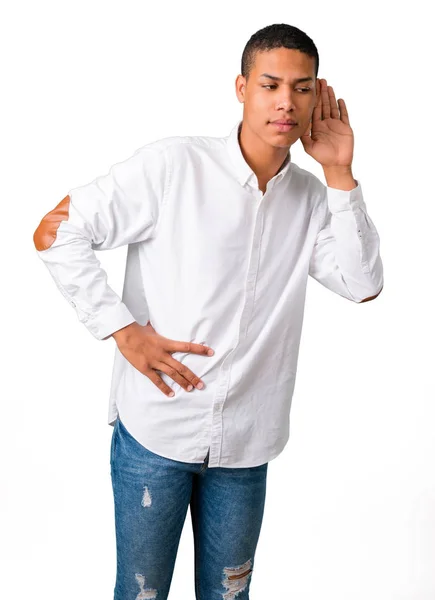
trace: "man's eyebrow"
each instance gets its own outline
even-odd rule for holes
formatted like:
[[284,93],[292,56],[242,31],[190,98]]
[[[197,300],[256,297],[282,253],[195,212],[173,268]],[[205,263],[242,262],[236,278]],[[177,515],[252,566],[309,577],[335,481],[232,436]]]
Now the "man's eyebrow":
[[[266,77],[273,80],[279,81],[283,81],[283,79],[279,77],[266,73],[264,73],[259,76],[260,77]],[[301,78],[294,80],[294,83],[298,83],[308,81],[314,81],[312,77],[303,77],[305,78]]]

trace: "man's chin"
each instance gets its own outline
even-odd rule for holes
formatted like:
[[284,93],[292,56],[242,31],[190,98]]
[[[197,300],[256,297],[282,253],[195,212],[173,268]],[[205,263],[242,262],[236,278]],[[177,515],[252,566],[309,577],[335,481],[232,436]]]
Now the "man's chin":
[[296,135],[290,136],[275,136],[277,135],[272,136],[268,136],[269,143],[275,147],[280,148],[289,148],[296,142],[300,139],[300,135],[294,136]]

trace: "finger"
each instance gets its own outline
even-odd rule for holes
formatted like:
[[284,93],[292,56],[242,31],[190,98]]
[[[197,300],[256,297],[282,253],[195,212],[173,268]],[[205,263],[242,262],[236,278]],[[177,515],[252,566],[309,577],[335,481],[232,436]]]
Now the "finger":
[[167,343],[163,345],[163,349],[169,352],[176,352],[176,351],[188,353],[193,353],[211,356],[214,354],[214,350],[206,345],[183,341],[167,340]]
[[[192,391],[188,389],[189,385],[193,386],[199,389],[204,388],[204,382],[182,363],[168,356],[161,361],[157,363],[155,368],[167,374],[182,387],[188,391]],[[203,387],[197,387],[201,382]]]
[[320,121],[322,116],[322,106],[321,85],[321,80],[319,80],[317,85],[316,83],[316,90],[317,94],[316,99],[316,104],[313,111],[312,117],[312,121]]
[[339,99],[338,102],[340,110],[340,115],[341,119],[345,124],[350,125],[349,118],[345,102],[343,99]]
[[322,111],[322,115],[323,119],[329,119],[331,115],[330,114],[330,108],[328,88],[327,84],[326,79],[321,79],[322,85],[321,91]]
[[147,369],[144,373],[165,395],[169,396],[174,393],[171,387],[167,385],[156,371],[152,369]]
[[335,95],[333,88],[330,86],[328,86],[329,96],[329,100],[331,112],[331,117],[334,118],[338,119],[340,118],[340,114]]

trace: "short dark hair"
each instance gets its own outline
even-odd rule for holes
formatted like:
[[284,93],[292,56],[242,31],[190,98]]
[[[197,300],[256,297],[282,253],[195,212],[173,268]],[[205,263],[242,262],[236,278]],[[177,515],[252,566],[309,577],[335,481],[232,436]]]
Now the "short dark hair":
[[282,23],[267,26],[254,33],[248,41],[242,53],[241,66],[241,74],[248,80],[251,71],[255,62],[256,53],[260,51],[266,51],[282,47],[290,49],[295,49],[315,58],[315,77],[317,78],[319,66],[319,58],[317,49],[313,41],[305,32],[294,26]]

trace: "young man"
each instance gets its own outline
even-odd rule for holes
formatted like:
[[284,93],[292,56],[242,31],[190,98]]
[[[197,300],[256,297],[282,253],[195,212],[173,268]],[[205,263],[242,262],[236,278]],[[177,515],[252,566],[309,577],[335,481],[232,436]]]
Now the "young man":
[[[315,43],[302,31],[284,23],[263,28],[250,38],[242,55],[242,74],[236,77],[236,96],[243,105],[243,117],[226,137],[170,137],[147,144],[89,184],[73,189],[42,220],[34,234],[36,250],[81,321],[98,340],[114,337],[116,344],[108,420],[114,426],[110,460],[114,494],[117,549],[115,600],[167,598],[184,520],[190,504],[195,547],[195,584],[197,600],[247,600],[264,507],[268,462],[280,454],[288,441],[290,408],[295,380],[308,274],[338,295],[359,304],[376,298],[384,285],[378,233],[368,214],[359,181],[352,174],[354,139],[344,99],[336,101],[333,88],[317,77],[319,61]],[[111,289],[94,251],[129,245],[122,301]],[[327,185],[291,161],[290,147],[300,139],[306,152],[322,165]]]

